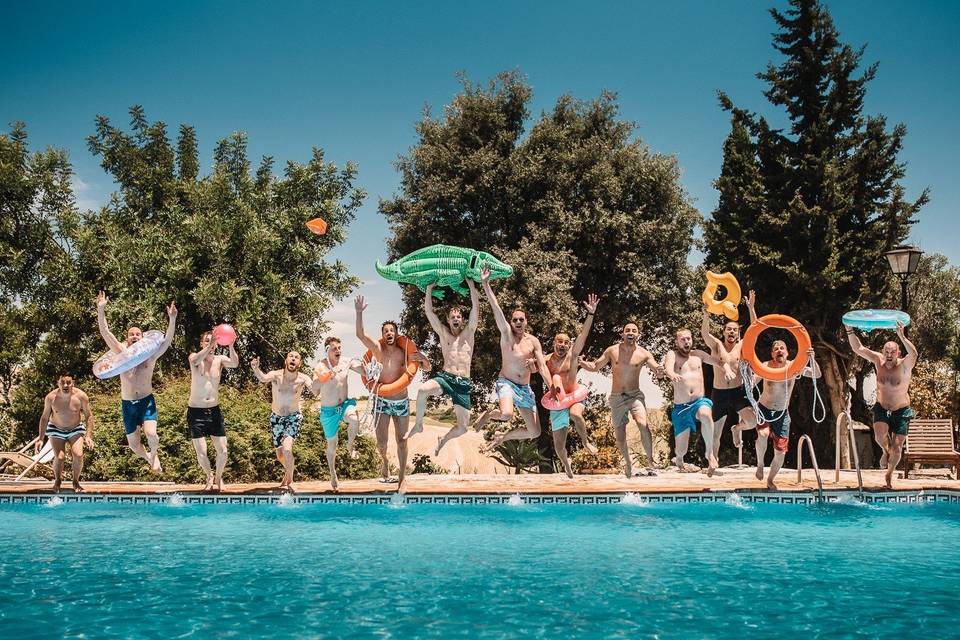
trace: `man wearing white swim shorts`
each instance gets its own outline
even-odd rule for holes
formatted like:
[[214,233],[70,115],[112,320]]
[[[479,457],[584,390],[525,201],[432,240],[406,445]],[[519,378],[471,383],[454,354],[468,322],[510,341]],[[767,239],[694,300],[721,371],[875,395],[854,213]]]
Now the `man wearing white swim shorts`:
[[291,351],[286,356],[283,369],[275,370],[265,374],[260,370],[259,357],[252,358],[250,364],[256,378],[262,383],[270,383],[272,392],[272,412],[270,417],[271,437],[277,458],[284,466],[284,476],[279,487],[281,491],[293,493],[295,489],[292,485],[295,467],[295,463],[292,448],[294,441],[299,435],[302,424],[301,398],[303,390],[311,385],[311,378],[300,371],[301,357],[297,351]]
[[71,375],[61,375],[57,382],[57,388],[45,395],[44,406],[39,425],[39,434],[34,451],[39,454],[45,437],[49,439],[55,457],[53,463],[54,478],[53,491],[58,492],[61,487],[66,444],[70,445],[72,460],[72,485],[75,492],[84,491],[79,482],[84,460],[84,445],[92,449],[94,445],[93,439],[94,419],[91,411],[87,394],[75,386]]
[[525,425],[496,435],[487,446],[486,451],[492,451],[505,441],[536,438],[540,435],[541,429],[537,413],[535,396],[529,384],[531,372],[527,362],[532,362],[549,388],[551,378],[539,340],[527,332],[526,312],[518,308],[513,311],[508,322],[489,283],[490,272],[485,266],[481,273],[482,287],[491,307],[500,335],[502,366],[495,386],[498,399],[498,407],[484,412],[474,424],[474,429],[479,430],[490,420],[507,421],[512,419],[515,407],[519,411]]

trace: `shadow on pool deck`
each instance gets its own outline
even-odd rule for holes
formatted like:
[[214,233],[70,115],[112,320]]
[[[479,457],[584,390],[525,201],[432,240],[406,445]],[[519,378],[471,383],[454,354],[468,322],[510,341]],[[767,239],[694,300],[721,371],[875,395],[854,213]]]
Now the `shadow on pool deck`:
[[[562,474],[480,475],[411,475],[407,478],[404,494],[488,494],[507,493],[540,494],[593,494],[635,492],[699,492],[704,491],[763,490],[766,483],[755,478],[753,469],[738,469],[724,468],[722,476],[709,478],[704,473],[680,473],[671,469],[658,471],[656,477],[638,477],[631,479],[613,475],[584,475],[569,479]],[[82,482],[88,493],[202,493],[202,485],[153,482]],[[960,481],[951,479],[943,468],[915,473],[908,481],[894,477],[894,488],[915,491],[922,489],[960,489]],[[394,493],[397,489],[397,482],[383,483],[377,479],[341,480],[339,493]],[[804,469],[802,483],[798,484],[796,469],[781,471],[777,478],[778,487],[783,491],[816,490],[817,483],[812,469]],[[0,494],[45,493],[50,492],[51,480],[33,480],[20,482],[0,481]],[[839,484],[834,482],[834,469],[824,469],[821,476],[824,490],[857,489],[856,472],[842,471]],[[226,484],[222,494],[262,494],[277,493],[277,483]],[[299,494],[333,493],[328,481],[306,481],[293,484]],[[868,491],[884,490],[882,470],[863,470],[864,488]],[[69,479],[63,484],[69,488]]]

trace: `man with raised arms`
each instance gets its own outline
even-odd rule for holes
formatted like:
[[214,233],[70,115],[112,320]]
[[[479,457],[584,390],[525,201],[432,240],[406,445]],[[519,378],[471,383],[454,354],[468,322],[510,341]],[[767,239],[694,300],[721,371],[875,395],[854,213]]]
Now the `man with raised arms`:
[[61,375],[57,382],[57,388],[47,394],[44,400],[44,406],[39,425],[39,436],[35,445],[35,453],[39,454],[45,437],[49,439],[54,454],[53,467],[54,477],[53,492],[60,492],[66,444],[70,445],[72,460],[72,487],[75,492],[84,491],[79,482],[83,466],[84,446],[94,448],[93,435],[94,421],[87,394],[75,386],[71,375]]
[[294,440],[299,436],[302,425],[301,398],[303,390],[311,385],[311,378],[300,371],[301,355],[295,351],[290,351],[285,358],[283,369],[274,370],[264,374],[261,370],[259,357],[252,358],[250,364],[256,378],[262,383],[271,383],[272,397],[270,422],[272,442],[277,458],[284,465],[284,474],[279,490],[294,493],[293,481],[295,464],[292,448]]
[[357,373],[363,373],[362,365],[357,361],[341,360],[342,351],[340,338],[328,337],[324,342],[326,356],[315,369],[311,392],[321,400],[320,421],[327,444],[326,452],[332,487],[334,491],[338,490],[338,481],[335,465],[340,423],[347,422],[347,450],[350,457],[355,459],[354,443],[359,426],[355,399],[348,397],[348,375],[351,370]]
[[[738,374],[741,348],[740,327],[736,321],[730,319],[723,324],[722,341],[710,334],[710,321],[708,312],[704,308],[701,334],[712,355],[721,362],[721,366],[713,365],[712,414],[714,418],[712,451],[714,457],[719,458],[719,450],[723,429],[729,416],[735,416],[735,421],[731,423],[731,432],[734,437],[734,442],[742,444],[739,435],[740,425],[748,425],[755,421],[755,417]],[[735,374],[734,379],[728,381],[724,369],[727,365]],[[751,305],[755,292],[750,291],[747,299]]]
[[[650,466],[654,465],[652,436],[648,427],[644,395],[639,386],[639,378],[642,369],[645,365],[659,376],[663,376],[663,369],[650,352],[638,345],[639,333],[638,325],[632,322],[626,324],[622,331],[621,342],[608,347],[598,359],[592,362],[580,357],[580,366],[587,371],[596,372],[608,364],[612,366],[612,386],[609,401],[612,423],[620,452],[624,459],[626,477],[633,477],[631,458],[626,436],[626,426],[632,416],[640,432],[642,444]],[[649,466],[643,475],[655,475]]]
[[712,401],[704,397],[704,384],[702,364],[706,362],[722,370],[725,382],[736,379],[730,365],[711,355],[698,349],[692,349],[692,332],[684,328],[676,332],[675,349],[668,351],[664,361],[664,368],[672,382],[673,390],[673,407],[671,413],[671,420],[675,441],[676,456],[674,461],[681,472],[687,472],[683,459],[688,449],[691,433],[696,432],[696,421],[700,422],[708,464],[707,473],[708,477],[715,473],[718,463],[714,450]]
[[507,421],[512,420],[514,408],[518,409],[525,425],[496,435],[486,447],[486,451],[492,451],[505,441],[537,438],[541,432],[534,394],[530,386],[531,371],[528,362],[539,371],[546,384],[550,386],[550,374],[547,368],[540,341],[527,331],[526,312],[519,308],[512,311],[509,322],[498,303],[489,281],[490,273],[485,266],[481,273],[482,287],[491,307],[500,335],[502,365],[495,386],[498,399],[498,407],[483,412],[474,425],[474,429],[479,430],[490,420]]
[[[388,442],[390,421],[393,420],[398,457],[398,491],[403,491],[408,451],[408,441],[404,438],[409,426],[409,400],[406,387],[387,397],[377,394],[374,410],[377,419],[375,429],[378,448],[382,458],[381,474],[384,482],[389,482]],[[389,321],[383,323],[381,327],[381,341],[377,341],[365,334],[362,312],[367,308],[363,296],[358,296],[355,301],[356,321],[356,334],[382,368],[377,383],[383,385],[397,381],[404,374],[407,364],[406,352],[397,344],[398,330],[396,323]],[[410,358],[422,363],[426,371],[430,369],[430,364],[425,357],[415,355]]]
[[[590,294],[584,304],[587,314],[576,340],[571,349],[571,338],[565,333],[558,333],[554,339],[554,351],[546,357],[546,364],[551,377],[549,393],[558,398],[562,395],[571,394],[576,390],[579,359],[590,331],[599,299],[596,295]],[[550,411],[550,420],[554,447],[568,477],[572,478],[573,474],[566,451],[566,443],[571,420],[586,448],[591,454],[596,454],[598,450],[589,438],[583,416],[584,406],[582,402],[577,402],[568,408]]]
[[903,324],[897,322],[897,335],[904,344],[907,354],[902,358],[899,345],[893,341],[886,342],[880,354],[863,346],[853,328],[845,329],[853,352],[876,366],[877,400],[873,408],[874,419],[873,428],[876,441],[883,451],[880,464],[886,471],[885,479],[887,488],[892,488],[892,477],[899,462],[908,433],[910,421],[914,415],[908,392],[913,370],[918,358],[918,352],[914,344],[906,338]]
[[[158,416],[152,385],[152,379],[156,362],[168,349],[174,338],[177,307],[172,301],[167,309],[168,325],[164,338],[157,352],[151,357],[142,363],[120,375],[121,385],[122,414],[127,441],[132,451],[147,461],[153,471],[158,472],[162,470],[159,458],[159,441],[157,433]],[[118,353],[142,339],[143,333],[139,327],[129,326],[124,343],[119,342],[109,329],[105,316],[105,308],[108,301],[104,291],[100,291],[96,300],[98,325],[102,337],[111,351]],[[145,448],[141,441],[141,429],[147,438],[149,449]]]
[[[205,473],[206,483],[203,491],[209,491],[215,486],[217,491],[221,491],[223,472],[227,458],[227,443],[223,416],[219,404],[219,386],[223,367],[236,368],[239,364],[239,357],[232,343],[228,346],[229,356],[216,355],[217,344],[211,330],[202,334],[200,340],[200,351],[190,354],[188,358],[191,374],[191,386],[187,412],[187,422],[191,440],[197,454],[197,461]],[[206,441],[207,436],[211,438],[216,452],[216,463],[215,472],[211,470]]]
[[470,291],[471,307],[468,321],[464,324],[463,311],[458,305],[447,312],[447,326],[442,324],[433,307],[433,284],[428,285],[424,302],[425,312],[431,326],[438,336],[443,356],[443,367],[432,379],[425,382],[418,391],[416,423],[406,438],[422,431],[424,415],[428,396],[447,395],[451,397],[457,422],[455,427],[449,430],[436,446],[434,456],[438,455],[443,446],[452,439],[464,434],[467,430],[471,409],[471,364],[479,315],[479,300],[474,282],[469,277],[466,281]]

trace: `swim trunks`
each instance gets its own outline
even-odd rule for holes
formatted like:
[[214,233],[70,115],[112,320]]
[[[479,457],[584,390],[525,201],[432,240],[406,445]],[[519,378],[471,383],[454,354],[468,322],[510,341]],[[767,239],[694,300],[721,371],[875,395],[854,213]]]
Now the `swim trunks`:
[[[720,389],[714,388],[711,395],[711,400],[713,404],[713,415],[715,421],[732,415],[737,415],[740,410],[751,406],[742,386],[738,386],[730,389]],[[739,416],[735,419],[739,422]]]
[[187,422],[191,439],[198,439],[206,437],[226,437],[223,415],[218,404],[214,406],[207,408],[187,407]]
[[51,439],[55,438],[66,441],[74,437],[85,435],[86,431],[84,424],[79,424],[73,427],[61,427],[52,423],[48,423],[45,430],[45,435]]
[[272,437],[272,441],[274,448],[280,448],[285,437],[288,436],[295,440],[299,435],[302,424],[302,413],[298,411],[296,413],[283,416],[271,413],[270,418],[270,422]]
[[789,447],[789,435],[790,419],[788,410],[773,410],[766,407],[762,404],[758,404],[760,420],[757,425],[757,429],[758,433],[763,430],[769,430],[769,436],[773,441],[774,448],[779,451],[787,452]]
[[152,394],[138,400],[122,400],[122,413],[125,431],[127,435],[133,434],[146,421],[157,421],[158,415],[154,395]]
[[338,405],[321,407],[320,416],[320,420],[324,433],[325,438],[329,440],[337,436],[340,425],[344,418],[346,411],[357,404],[355,399],[349,398]]
[[552,410],[549,412],[551,427],[551,431],[556,431],[564,428],[568,428],[570,423],[570,408],[557,410]]
[[496,381],[495,387],[498,398],[508,396],[512,396],[514,406],[519,409],[535,410],[535,396],[529,384],[520,385],[504,377],[498,377]]
[[468,410],[471,410],[471,392],[472,386],[471,379],[440,370],[434,377],[444,394],[450,396],[454,405],[460,406]]
[[874,423],[881,422],[888,424],[891,433],[907,436],[911,419],[915,416],[912,408],[908,406],[892,411],[885,409],[877,402],[873,407]]
[[697,430],[697,414],[701,407],[712,408],[713,404],[711,400],[705,397],[701,397],[686,403],[682,403],[674,404],[671,413],[671,420],[673,427],[674,437],[678,436],[685,431],[690,430],[695,434]]
[[612,421],[614,426],[619,428],[627,425],[631,413],[635,411],[645,411],[645,398],[643,392],[638,389],[623,392],[611,393],[609,400]]
[[409,416],[409,398],[393,399],[388,399],[377,396],[375,410],[377,414],[400,417]]

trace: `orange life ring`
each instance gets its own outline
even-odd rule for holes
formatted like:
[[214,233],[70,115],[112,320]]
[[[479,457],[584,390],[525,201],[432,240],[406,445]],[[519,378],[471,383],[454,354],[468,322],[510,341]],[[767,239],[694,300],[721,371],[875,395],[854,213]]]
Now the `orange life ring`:
[[[747,328],[742,341],[741,350],[741,358],[747,362],[755,373],[765,380],[780,381],[798,376],[807,365],[806,353],[811,347],[811,340],[805,328],[795,319],[789,316],[778,314],[771,314],[759,318]],[[781,328],[790,331],[797,343],[797,356],[787,368],[773,368],[760,361],[756,354],[756,342],[760,334],[768,328]]]
[[[730,271],[719,275],[709,270],[705,273],[708,283],[702,295],[703,303],[709,312],[718,315],[724,315],[731,320],[735,321],[739,318],[738,307],[742,293],[738,282]],[[716,291],[721,284],[726,290],[726,296],[720,300],[715,299]]]
[[[396,341],[397,346],[404,350],[406,358],[406,368],[396,380],[389,383],[382,384],[368,379],[365,374],[361,374],[362,382],[369,391],[375,391],[380,397],[387,397],[397,394],[408,387],[419,369],[419,363],[411,360],[409,356],[417,351],[415,343],[410,339],[404,336],[397,336]],[[372,350],[367,350],[363,357],[363,362],[370,362],[373,357]],[[382,350],[387,345],[382,338],[379,341]]]

